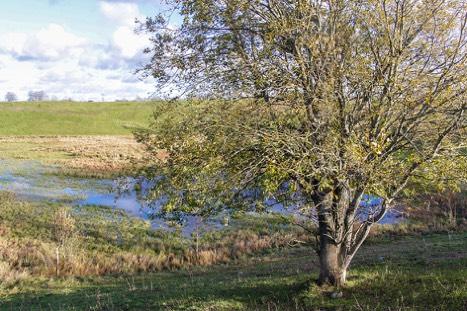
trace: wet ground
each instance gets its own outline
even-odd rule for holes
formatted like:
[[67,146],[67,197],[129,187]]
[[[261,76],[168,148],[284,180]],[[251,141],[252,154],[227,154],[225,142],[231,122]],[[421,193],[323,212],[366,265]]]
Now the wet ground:
[[[150,187],[149,183],[127,177],[114,180],[106,179],[83,178],[64,176],[57,174],[58,168],[53,166],[44,166],[40,162],[19,160],[0,160],[0,190],[13,192],[19,197],[27,200],[47,202],[61,202],[76,206],[82,206],[89,205],[110,207],[125,210],[128,214],[145,219],[150,219],[154,227],[166,227],[162,221],[152,219],[152,215],[158,207],[157,203],[145,201],[145,197]],[[402,221],[401,213],[392,210],[379,222],[383,224],[393,224]],[[195,225],[196,219],[187,219],[188,225],[184,232],[190,232]],[[287,213],[281,204],[272,204],[272,211]],[[371,198],[368,203],[377,203],[378,198]],[[137,183],[143,187],[134,187]]]
[[[124,210],[130,215],[151,221],[153,228],[172,229],[160,219],[154,218],[154,212],[158,210],[160,203],[146,200],[148,192],[151,187],[151,183],[131,177],[124,177],[116,179],[102,179],[65,176],[58,174],[58,167],[51,165],[46,166],[37,161],[11,160],[0,160],[0,191],[8,191],[13,193],[21,199],[36,202],[59,203],[75,206],[104,206]],[[188,217],[182,230],[183,234],[188,235],[192,233],[199,224],[197,219]],[[219,222],[212,222],[204,224],[205,227],[220,227]]]
[[146,218],[150,215],[150,210],[145,207],[145,203],[140,192],[135,190],[136,179],[130,178],[120,178],[115,180],[107,179],[80,178],[76,177],[63,176],[55,174],[57,168],[53,166],[45,166],[38,162],[34,161],[8,161],[0,160],[0,190],[9,191],[14,193],[19,197],[23,199],[35,201],[58,202],[65,202],[74,205],[92,205],[112,207],[125,210],[130,214],[136,216]]

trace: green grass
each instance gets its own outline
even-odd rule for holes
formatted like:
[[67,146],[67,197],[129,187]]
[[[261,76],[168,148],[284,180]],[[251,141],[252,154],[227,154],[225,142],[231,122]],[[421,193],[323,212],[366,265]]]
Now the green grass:
[[[127,217],[123,212],[99,207],[74,208],[72,213],[76,221],[77,237],[70,241],[70,258],[78,251],[82,256],[77,263],[103,265],[111,258],[129,255],[127,270],[114,276],[74,276],[54,277],[47,271],[52,270],[56,244],[53,240],[53,215],[63,205],[56,203],[45,204],[20,202],[0,194],[0,275],[6,278],[0,278],[0,310],[386,310],[467,310],[467,233],[391,236],[391,228],[368,240],[358,254],[349,273],[349,281],[342,291],[342,298],[334,299],[329,296],[337,289],[317,287],[314,282],[318,272],[318,261],[310,247],[288,247],[272,248],[236,257],[227,264],[207,267],[192,267],[173,271],[134,273],[141,267],[140,258],[155,258],[160,254],[183,256],[186,248],[193,248],[193,244],[177,235],[151,231],[147,222]],[[130,135],[132,127],[146,126],[150,121],[154,103],[99,103],[46,102],[42,103],[0,103],[0,136],[29,135]],[[2,156],[33,158],[67,158],[69,153],[39,149],[32,143],[15,143],[2,146]],[[253,234],[268,235],[272,225],[270,219],[259,222],[254,219],[247,219],[242,222]],[[217,249],[234,249],[235,239],[222,244],[222,235],[205,236],[201,243],[217,245]],[[252,234],[234,236],[241,241],[248,241]],[[242,228],[232,228],[234,232]]]
[[153,109],[154,103],[148,102],[124,102],[108,103],[66,102],[41,102],[37,103],[21,102],[14,103],[0,103],[0,135],[113,135],[126,135],[131,134],[131,128],[148,125]]
[[[94,274],[57,277],[49,273],[44,264],[53,265],[54,253],[52,215],[60,206],[56,204],[35,204],[19,202],[4,194],[0,199],[0,276],[0,310],[385,310],[465,310],[467,298],[467,233],[422,234],[400,235],[385,230],[382,236],[372,236],[364,245],[355,259],[350,271],[347,285],[341,289],[343,297],[335,300],[329,296],[337,289],[317,287],[314,282],[318,274],[318,259],[309,247],[275,247],[247,254],[225,264],[206,267],[187,266],[178,270],[155,272],[137,272],[138,261],[130,262],[126,271],[100,276]],[[73,254],[79,252],[97,260],[85,264],[104,264],[113,256],[121,254],[140,256],[157,255],[163,248],[165,253],[183,254],[184,250],[193,246],[189,242],[174,235],[151,231],[146,223],[127,216],[122,212],[100,207],[85,207],[72,210],[79,234],[76,238]],[[255,220],[250,217],[242,225],[266,235],[274,223],[270,220]],[[213,243],[221,250],[222,236],[207,236],[202,241],[202,245]],[[12,276],[6,268],[5,260],[16,273]],[[238,241],[248,241],[249,235]],[[236,233],[243,227],[232,228]]]
[[342,289],[343,297],[339,299],[330,298],[331,288],[319,288],[312,282],[317,276],[317,261],[309,248],[293,248],[276,250],[273,254],[258,256],[237,264],[122,277],[83,278],[39,280],[25,288],[18,288],[17,292],[4,296],[0,309],[9,310],[461,310],[465,309],[467,300],[467,263],[465,251],[467,246],[467,233],[452,234],[435,234],[374,241],[362,249],[351,269],[347,286]]
[[[139,279],[138,273],[143,271],[156,277],[173,275],[177,283],[177,277],[181,272],[150,274],[155,272],[191,268],[198,265],[211,266],[216,263],[233,263],[254,260],[251,256],[262,254],[261,258],[275,253],[273,246],[285,245],[291,238],[283,239],[291,232],[290,228],[284,228],[281,220],[272,218],[254,220],[250,215],[244,223],[242,216],[238,215],[227,229],[203,235],[199,240],[200,251],[199,256],[194,252],[195,248],[194,240],[188,239],[175,232],[171,233],[164,230],[152,230],[149,223],[137,218],[130,217],[120,210],[96,206],[77,207],[71,208],[59,203],[26,202],[17,200],[13,195],[0,192],[0,302],[23,303],[17,299],[24,295],[33,297],[37,295],[47,297],[53,293],[66,293],[83,290],[87,288],[99,288],[111,290],[117,286],[115,295],[119,295],[118,286],[128,286],[127,278],[109,278],[110,275]],[[62,208],[67,208],[74,224],[61,248],[59,271],[61,278],[56,278],[56,268],[57,230],[61,228],[56,221],[56,215]],[[247,244],[254,241],[259,242],[259,249]],[[262,244],[260,237],[266,237],[267,244]],[[81,309],[88,309],[85,304]],[[14,309],[21,308],[15,304]]]

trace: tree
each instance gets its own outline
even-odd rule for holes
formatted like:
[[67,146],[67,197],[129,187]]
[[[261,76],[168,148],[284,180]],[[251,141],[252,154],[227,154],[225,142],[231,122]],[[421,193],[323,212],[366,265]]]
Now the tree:
[[28,96],[28,101],[32,102],[39,101],[43,101],[47,99],[48,98],[46,93],[43,91],[29,91]]
[[5,101],[10,102],[14,102],[18,100],[16,94],[12,92],[7,92],[5,96]]
[[[154,196],[166,197],[167,202],[159,213],[162,217],[211,214],[240,208],[262,210],[264,198],[273,198],[295,208],[302,215],[293,221],[317,235],[320,266],[319,284],[344,284],[350,263],[372,228],[418,178],[432,178],[430,182],[437,182],[431,168],[449,168],[457,162],[465,163],[466,58],[466,5],[464,1],[440,0],[244,0],[222,1],[202,0],[168,1],[183,17],[183,24],[175,29],[169,26],[168,19],[160,15],[140,23],[141,29],[152,36],[152,46],[146,50],[153,58],[140,72],[156,79],[158,90],[176,89],[179,95],[213,100],[173,102],[158,107],[152,127],[136,135],[154,155],[154,175],[164,176],[154,190]],[[455,177],[466,180],[465,171]],[[170,156],[159,157],[164,150]]]

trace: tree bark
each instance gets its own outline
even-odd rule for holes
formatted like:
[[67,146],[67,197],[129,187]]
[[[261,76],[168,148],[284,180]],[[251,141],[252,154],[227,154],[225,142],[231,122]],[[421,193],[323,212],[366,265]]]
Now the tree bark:
[[319,255],[320,259],[320,273],[318,283],[319,285],[323,285],[327,284],[339,287],[343,285],[346,281],[346,273],[347,268],[345,265],[339,246],[335,245],[335,243],[325,236],[320,239],[320,251]]
[[318,281],[319,285],[327,284],[339,287],[345,284],[347,266],[345,261],[346,251],[345,235],[346,214],[349,207],[349,198],[350,194],[347,188],[340,185],[336,185],[335,190],[322,195],[318,195],[314,197],[315,204],[318,208],[319,238],[319,247],[318,252],[320,260],[320,273]]

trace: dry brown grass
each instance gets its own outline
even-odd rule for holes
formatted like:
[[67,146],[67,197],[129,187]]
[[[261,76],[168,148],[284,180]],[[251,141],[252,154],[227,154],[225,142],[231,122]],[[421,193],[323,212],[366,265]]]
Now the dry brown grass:
[[244,256],[250,255],[263,250],[287,245],[296,236],[279,234],[271,236],[263,236],[247,231],[241,231],[224,238],[221,242],[203,247],[197,252],[191,247],[180,253],[154,250],[145,250],[138,253],[127,251],[119,251],[110,254],[87,250],[77,240],[63,247],[60,256],[59,267],[56,266],[55,255],[56,244],[52,242],[44,242],[32,239],[0,238],[0,278],[8,279],[8,283],[12,284],[29,276],[44,276],[48,277],[55,276],[58,270],[60,276],[94,276],[124,274],[128,275],[137,273],[179,269],[195,266],[210,266],[216,264],[225,264],[236,260]]
[[21,137],[5,136],[0,138],[0,158],[7,159],[30,160],[38,160],[48,164],[53,164],[59,167],[61,173],[71,175],[80,175],[100,177],[127,173],[140,163],[144,155],[144,151],[143,146],[136,142],[132,136],[23,136]]
[[[213,232],[201,237],[199,242],[182,237],[175,233],[153,231],[148,224],[141,220],[130,218],[118,221],[124,215],[110,209],[97,211],[91,208],[88,212],[81,210],[71,213],[62,206],[33,204],[17,200],[13,194],[0,192],[0,279],[9,281],[5,284],[11,286],[27,277],[80,276],[93,276],[140,273],[230,263],[269,249],[287,246],[291,241],[308,239],[303,232],[295,230],[285,230],[266,228],[258,222],[258,230],[236,227],[223,232]],[[55,257],[59,248],[59,260]],[[120,237],[114,239],[117,232]]]

